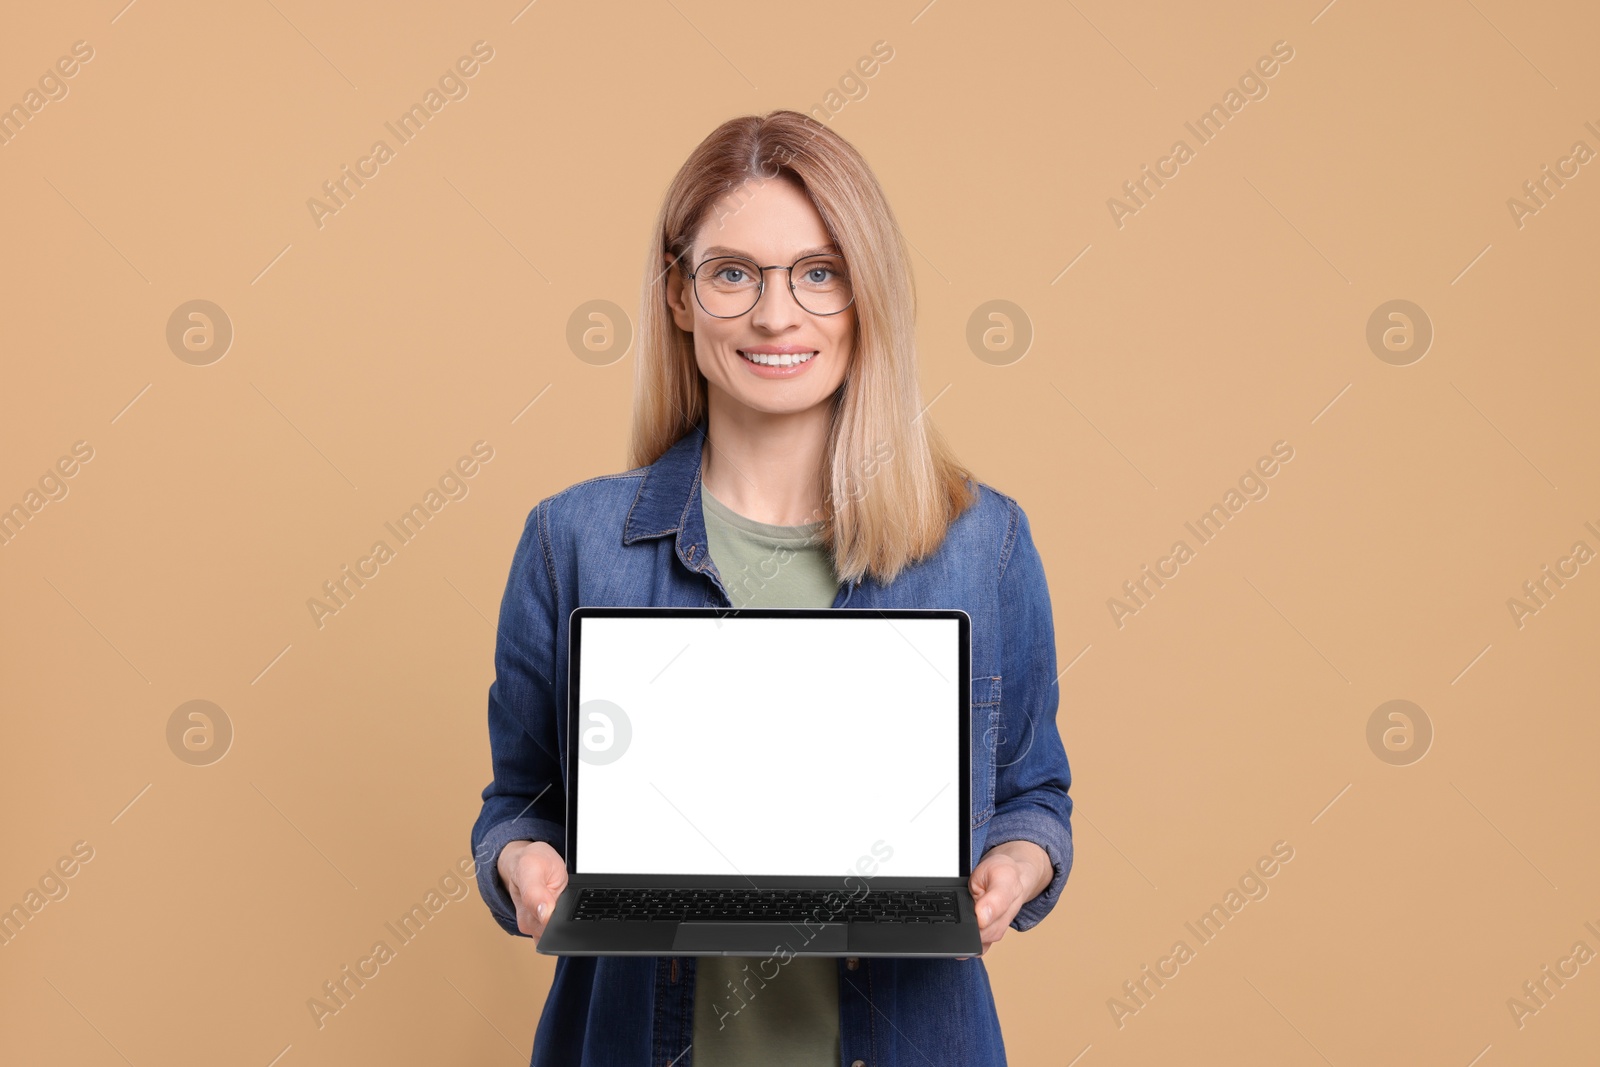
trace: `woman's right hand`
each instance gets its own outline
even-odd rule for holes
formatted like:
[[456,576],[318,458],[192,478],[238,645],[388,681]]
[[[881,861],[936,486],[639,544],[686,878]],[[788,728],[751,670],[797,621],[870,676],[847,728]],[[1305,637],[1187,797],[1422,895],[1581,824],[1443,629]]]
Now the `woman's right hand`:
[[515,907],[518,928],[521,932],[538,940],[542,935],[558,898],[568,882],[564,859],[546,842],[514,841],[507,844],[497,860],[497,868]]

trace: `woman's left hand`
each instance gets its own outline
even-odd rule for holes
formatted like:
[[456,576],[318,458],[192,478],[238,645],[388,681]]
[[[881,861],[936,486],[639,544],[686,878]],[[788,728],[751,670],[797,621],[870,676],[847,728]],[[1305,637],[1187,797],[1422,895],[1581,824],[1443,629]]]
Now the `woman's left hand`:
[[1002,938],[1020,908],[1049,885],[1054,870],[1045,851],[1032,842],[1018,840],[1003,842],[988,850],[970,876],[969,888],[974,898],[982,945],[980,955],[986,954],[991,945]]

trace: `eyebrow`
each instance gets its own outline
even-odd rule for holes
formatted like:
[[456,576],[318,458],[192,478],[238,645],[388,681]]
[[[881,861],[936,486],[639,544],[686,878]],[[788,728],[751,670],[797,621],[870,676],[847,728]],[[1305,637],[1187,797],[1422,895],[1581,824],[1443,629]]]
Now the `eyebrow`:
[[[756,258],[748,252],[720,245],[707,247],[701,254],[701,260],[718,256],[735,256],[755,262]],[[802,250],[795,257],[796,261],[814,255],[829,254],[839,254],[837,248],[834,244],[830,243],[818,247]]]

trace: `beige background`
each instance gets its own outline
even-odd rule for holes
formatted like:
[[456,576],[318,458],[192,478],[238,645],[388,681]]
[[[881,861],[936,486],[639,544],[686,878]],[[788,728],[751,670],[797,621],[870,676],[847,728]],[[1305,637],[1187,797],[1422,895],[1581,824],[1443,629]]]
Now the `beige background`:
[[[1520,1025],[1506,1002],[1582,943],[1600,952],[1595,693],[1600,567],[1591,562],[1519,627],[1506,602],[1581,542],[1600,551],[1593,304],[1600,176],[1591,162],[1519,227],[1507,202],[1600,127],[1592,5],[1491,0],[1404,4],[847,4],[730,8],[695,0],[350,6],[283,0],[226,4],[11,5],[0,38],[0,104],[17,102],[81,39],[94,55],[0,152],[4,288],[0,506],[17,505],[79,440],[94,455],[0,552],[4,729],[0,755],[0,904],[18,903],[81,840],[94,855],[0,952],[0,1062],[93,1064],[525,1063],[553,962],[495,927],[477,894],[450,903],[320,1030],[306,1003],[463,859],[489,771],[485,710],[498,604],[524,516],[542,495],[623,466],[633,355],[574,353],[565,337],[575,308],[608,299],[635,316],[648,232],[668,180],[700,137],[735,113],[816,106],[875,166],[917,255],[922,379],[933,417],[976,471],[1026,507],[1049,575],[1061,668],[1061,728],[1075,774],[1077,864],[1062,902],[1036,931],[1010,934],[987,956],[1013,1063],[1095,1066],[1159,1063],[1542,1065],[1595,1061],[1600,967],[1591,961]],[[306,604],[480,439],[495,457],[321,629]],[[306,205],[480,39],[494,51],[455,99],[319,229]],[[197,298],[219,305],[236,333],[223,359],[191,366],[167,346],[168,318]],[[168,719],[188,700],[214,702],[234,730],[224,759],[195,767],[168,747]],[[1368,745],[1368,719],[1388,700],[1413,701],[1434,731],[1425,758],[1395,766]],[[1294,455],[1210,545],[1183,530],[1280,440]],[[1209,945],[1185,930],[1280,840],[1295,854]],[[1281,40],[1294,54],[1209,145],[1185,130]],[[1397,298],[1420,306],[1435,337],[1383,361],[1366,342],[1368,317]],[[1119,229],[1106,202],[1182,137],[1195,157]],[[967,342],[969,318],[997,298],[1020,307],[1033,341],[980,359]],[[1196,555],[1120,629],[1106,603],[1183,537]],[[1195,956],[1119,1028],[1107,1003],[1183,938]],[[852,98],[828,95],[879,40],[894,52]]]

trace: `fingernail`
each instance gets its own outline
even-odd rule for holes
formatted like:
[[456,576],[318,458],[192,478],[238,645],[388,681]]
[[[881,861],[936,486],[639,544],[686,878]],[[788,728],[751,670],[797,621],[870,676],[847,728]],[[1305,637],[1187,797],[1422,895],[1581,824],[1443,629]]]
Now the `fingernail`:
[[540,921],[543,921],[546,905],[542,903],[536,907],[536,913]]
[[980,922],[987,922],[989,917],[989,912],[987,908],[979,908],[977,914]]

